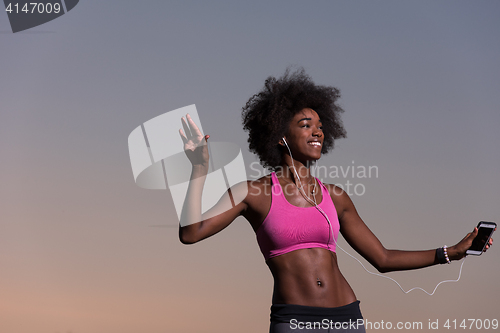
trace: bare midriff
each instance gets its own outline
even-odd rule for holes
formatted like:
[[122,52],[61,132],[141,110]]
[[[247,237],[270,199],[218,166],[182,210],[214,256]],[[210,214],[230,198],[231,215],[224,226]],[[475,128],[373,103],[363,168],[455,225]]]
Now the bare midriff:
[[341,273],[338,267],[336,253],[320,248],[308,248],[290,252],[270,259],[266,262],[274,278],[274,288],[272,304],[291,304],[320,307],[336,307],[346,305],[356,301],[356,297],[353,291]]

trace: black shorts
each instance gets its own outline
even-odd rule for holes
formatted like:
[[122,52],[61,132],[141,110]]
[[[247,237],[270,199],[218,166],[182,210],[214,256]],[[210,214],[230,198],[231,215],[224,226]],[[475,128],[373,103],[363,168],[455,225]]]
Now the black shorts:
[[277,304],[271,306],[271,318],[270,333],[361,333],[365,333],[364,322],[359,306],[359,300],[344,306],[331,308],[316,307],[287,304]]

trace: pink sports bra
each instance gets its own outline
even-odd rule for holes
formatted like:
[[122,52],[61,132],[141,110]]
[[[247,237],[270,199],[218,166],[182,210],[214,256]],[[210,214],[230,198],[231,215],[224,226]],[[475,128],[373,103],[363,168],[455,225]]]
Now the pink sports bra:
[[322,202],[318,205],[324,211],[330,220],[334,236],[334,240],[331,236],[330,227],[325,217],[314,207],[297,207],[289,203],[284,196],[281,186],[274,172],[271,174],[272,184],[272,200],[270,209],[266,217],[256,232],[257,241],[266,261],[271,258],[296,250],[308,248],[321,248],[328,249],[335,252],[338,235],[340,228],[337,212],[326,187],[317,179],[322,191]]

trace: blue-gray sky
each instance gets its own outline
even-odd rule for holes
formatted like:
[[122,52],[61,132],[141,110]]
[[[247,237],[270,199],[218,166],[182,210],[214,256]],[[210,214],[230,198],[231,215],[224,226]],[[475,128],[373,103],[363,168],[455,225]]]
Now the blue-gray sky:
[[[250,2],[210,1],[81,1],[72,11],[55,20],[22,33],[11,34],[6,13],[0,15],[0,58],[3,64],[0,85],[0,258],[2,294],[0,301],[0,332],[190,332],[266,332],[273,283],[248,222],[240,218],[218,235],[193,246],[183,246],[177,239],[176,216],[168,191],[146,191],[134,185],[126,141],[130,132],[142,123],[165,112],[195,103],[205,132],[215,141],[229,141],[240,145],[248,166],[257,159],[249,152],[241,123],[241,106],[260,89],[268,75],[281,75],[288,65],[303,66],[317,83],[340,87],[348,138],[337,142],[335,150],[319,162],[326,166],[378,166],[378,177],[331,180],[342,185],[348,180],[365,185],[366,193],[352,198],[363,219],[388,248],[425,249],[455,244],[481,220],[500,221],[499,197],[500,53],[500,1],[254,1]],[[340,252],[339,266],[360,300],[364,317],[371,321],[422,321],[426,329],[428,320],[499,319],[498,282],[500,268],[496,246],[484,256],[467,258],[460,283],[442,285],[432,297],[416,291],[404,296],[392,282],[366,274],[358,264]],[[457,278],[460,263],[393,275],[408,289],[416,285],[432,290],[440,280]]]

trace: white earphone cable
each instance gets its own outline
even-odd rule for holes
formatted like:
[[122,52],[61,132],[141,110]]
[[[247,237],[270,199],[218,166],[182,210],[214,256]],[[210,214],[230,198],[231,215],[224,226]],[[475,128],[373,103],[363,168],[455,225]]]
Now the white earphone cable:
[[[369,271],[361,261],[349,253],[341,247],[338,244],[334,237],[333,237],[336,247],[340,248],[346,254],[357,261],[363,268],[367,273],[385,278],[390,280],[396,283],[403,293],[407,294],[414,290],[420,290],[431,296],[434,294],[439,286],[440,285],[447,282],[457,282],[460,280],[463,266],[465,262],[465,257],[461,264],[458,277],[456,280],[444,280],[438,283],[432,292],[430,293],[422,288],[420,287],[414,287],[406,291],[402,287],[396,280],[388,276],[383,275],[375,272]],[[296,181],[300,182],[300,187],[296,184],[295,184],[299,191],[306,200],[311,204],[324,216],[328,223],[330,231],[329,234],[329,238],[327,243],[328,249],[331,252],[329,244],[330,242],[331,236],[333,236],[333,229],[330,221],[327,215],[318,205],[316,201],[315,195],[313,195],[313,200],[310,199],[308,195],[304,192],[302,184],[299,176],[294,165],[293,158],[291,151],[284,137],[282,142],[284,142],[289,152],[291,157],[293,170],[295,174],[297,180]],[[315,180],[313,194],[316,186],[316,181]]]

